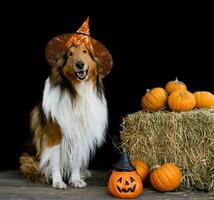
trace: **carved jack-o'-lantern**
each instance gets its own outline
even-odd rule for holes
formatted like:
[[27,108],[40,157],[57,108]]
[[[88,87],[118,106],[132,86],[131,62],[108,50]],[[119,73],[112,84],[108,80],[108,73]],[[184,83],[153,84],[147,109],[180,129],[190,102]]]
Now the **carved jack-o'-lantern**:
[[109,179],[108,186],[109,191],[112,195],[117,197],[120,198],[134,198],[138,196],[142,193],[143,189],[143,186],[141,180],[139,176],[136,172],[135,169],[130,163],[126,154],[124,153],[120,161],[114,165],[114,169]]

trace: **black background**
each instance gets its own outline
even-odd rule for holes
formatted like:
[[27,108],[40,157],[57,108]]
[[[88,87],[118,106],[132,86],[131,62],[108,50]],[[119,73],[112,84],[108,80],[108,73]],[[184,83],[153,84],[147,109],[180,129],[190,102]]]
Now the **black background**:
[[[119,154],[112,144],[112,138],[119,140],[120,121],[124,115],[140,110],[140,100],[146,89],[158,86],[164,87],[165,83],[178,77],[181,81],[185,82],[190,91],[207,90],[214,92],[213,81],[213,41],[213,26],[212,13],[203,9],[198,5],[197,9],[190,7],[184,9],[185,5],[178,9],[173,6],[169,9],[164,7],[158,8],[150,7],[136,10],[138,6],[125,10],[121,8],[113,10],[105,7],[108,3],[104,1],[100,11],[105,8],[107,12],[100,14],[91,14],[89,10],[83,12],[84,5],[78,6],[65,3],[53,2],[47,5],[33,2],[28,3],[7,5],[5,12],[1,17],[1,110],[1,120],[0,169],[16,169],[18,165],[18,158],[23,149],[29,134],[29,114],[31,110],[42,98],[43,85],[50,71],[50,67],[46,62],[44,53],[46,45],[52,37],[65,33],[76,31],[88,15],[90,16],[91,35],[105,45],[111,51],[114,61],[113,70],[104,80],[109,110],[109,128],[107,136],[107,142],[97,152],[90,165],[91,168],[102,169],[109,168],[118,158]],[[51,7],[52,3],[56,6]]]

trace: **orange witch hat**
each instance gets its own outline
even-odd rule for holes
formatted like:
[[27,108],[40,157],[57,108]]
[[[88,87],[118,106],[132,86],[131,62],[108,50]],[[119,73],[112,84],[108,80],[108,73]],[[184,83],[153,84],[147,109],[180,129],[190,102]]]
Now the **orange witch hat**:
[[91,37],[90,38],[89,20],[89,16],[83,23],[79,29],[74,33],[64,34],[56,37],[51,40],[48,44],[46,50],[46,58],[49,64],[53,67],[55,67],[57,63],[58,59],[60,59],[68,50],[71,46],[73,46],[84,45],[99,61],[99,66],[98,70],[101,77],[104,77],[111,71],[112,67],[112,57],[110,53],[103,44]]
[[93,55],[94,53],[93,47],[92,45],[90,36],[89,21],[89,17],[87,17],[87,19],[83,22],[82,26],[78,29],[75,35],[72,35],[66,44],[67,47],[73,46],[77,46],[81,44],[85,46],[88,50],[90,50]]

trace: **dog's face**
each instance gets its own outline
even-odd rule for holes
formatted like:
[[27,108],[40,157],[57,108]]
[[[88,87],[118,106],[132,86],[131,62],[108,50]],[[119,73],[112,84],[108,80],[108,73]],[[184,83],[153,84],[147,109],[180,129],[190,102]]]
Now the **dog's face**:
[[94,59],[92,55],[83,45],[80,45],[76,47],[74,46],[70,47],[70,48],[67,53],[66,58],[67,58],[64,64],[63,69],[63,73],[68,79],[72,81],[76,80],[81,81],[86,80],[93,77],[96,77],[97,73],[97,64]]

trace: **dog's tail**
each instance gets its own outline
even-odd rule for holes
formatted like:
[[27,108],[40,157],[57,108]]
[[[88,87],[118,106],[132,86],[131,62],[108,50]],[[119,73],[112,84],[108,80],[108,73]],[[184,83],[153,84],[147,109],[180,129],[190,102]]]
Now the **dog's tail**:
[[28,154],[27,153],[23,153],[19,159],[21,165],[20,166],[20,170],[24,177],[27,179],[31,180],[32,182],[39,183],[43,183],[45,182],[45,178],[40,169],[39,168],[38,162],[36,161],[35,157],[31,156]]

